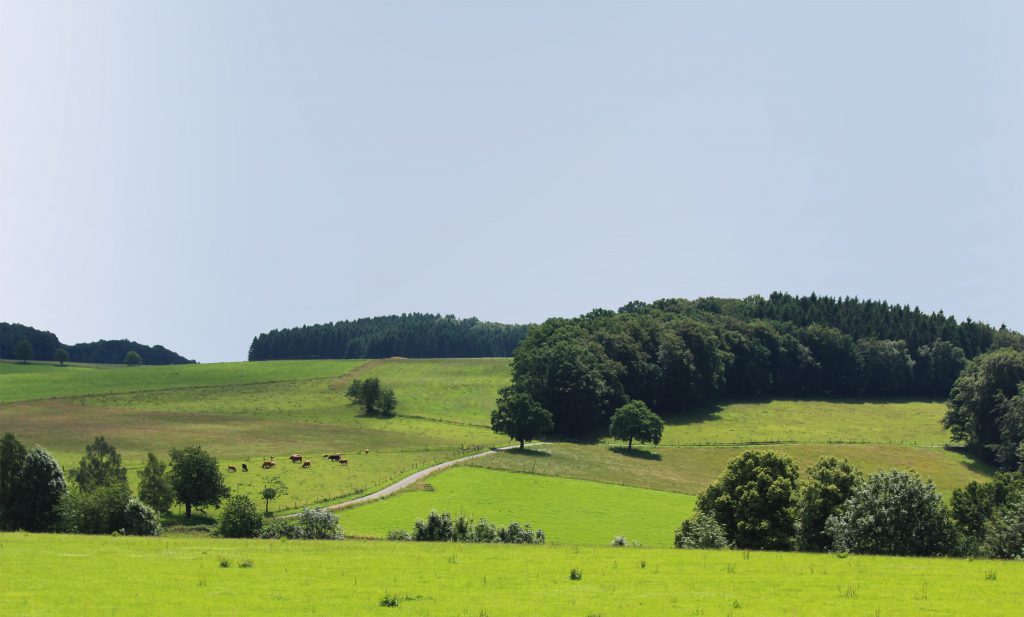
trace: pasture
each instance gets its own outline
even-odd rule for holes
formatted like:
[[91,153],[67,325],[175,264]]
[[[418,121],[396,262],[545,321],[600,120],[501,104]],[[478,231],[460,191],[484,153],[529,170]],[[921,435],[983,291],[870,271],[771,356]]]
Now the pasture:
[[[963,617],[1018,614],[1024,599],[1024,563],[977,560],[900,558],[817,554],[535,545],[469,545],[355,541],[327,542],[66,536],[0,533],[0,580],[17,582],[0,586],[0,614],[22,617],[62,614],[87,616],[130,615],[386,615],[511,617],[526,614],[551,617],[601,615],[607,616],[700,615],[711,617],[857,615],[903,617],[926,615]],[[385,593],[398,597],[397,609],[378,606]],[[569,581],[571,568],[582,570],[582,581]],[[252,568],[239,568],[241,560],[251,560]]]
[[386,537],[388,531],[394,529],[412,530],[414,520],[425,517],[432,509],[479,519],[486,518],[493,523],[503,525],[515,520],[544,530],[549,543],[566,544],[609,544],[618,534],[649,546],[672,546],[674,529],[692,513],[696,498],[686,495],[604,483],[542,476],[473,467],[456,467],[426,479],[426,484],[380,501],[340,512],[340,521],[347,533],[362,537]]

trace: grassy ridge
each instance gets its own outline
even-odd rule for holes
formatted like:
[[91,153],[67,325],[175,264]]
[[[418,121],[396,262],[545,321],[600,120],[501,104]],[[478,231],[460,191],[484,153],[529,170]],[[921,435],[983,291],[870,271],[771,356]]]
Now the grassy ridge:
[[244,362],[201,365],[181,365],[147,366],[100,371],[62,370],[0,373],[0,403],[109,393],[231,385],[319,378],[343,375],[365,362],[360,360],[288,361],[249,363]]
[[645,545],[672,546],[674,528],[692,513],[696,498],[686,495],[594,482],[505,472],[473,467],[458,467],[426,479],[432,490],[407,491],[384,500],[342,512],[340,518],[347,533],[367,537],[385,537],[388,531],[397,528],[411,530],[414,520],[425,517],[431,510],[448,511],[501,524],[516,520],[544,530],[550,543],[573,544],[609,544],[616,535],[624,535]]
[[[414,616],[486,615],[490,617],[615,615],[622,617],[658,615],[756,616],[881,615],[886,617],[1015,615],[1024,601],[1024,563],[852,556],[844,559],[825,554],[692,551],[600,547],[475,545],[363,542],[238,541],[182,538],[133,538],[0,534],[0,580],[18,582],[0,586],[0,615],[25,617],[61,614],[86,616],[129,615],[372,615],[393,613]],[[386,610],[377,604],[385,593],[398,595],[400,607]],[[582,569],[582,581],[568,581],[570,568]],[[241,559],[252,559],[253,568],[238,568]],[[231,561],[229,569],[218,566],[221,557]]]

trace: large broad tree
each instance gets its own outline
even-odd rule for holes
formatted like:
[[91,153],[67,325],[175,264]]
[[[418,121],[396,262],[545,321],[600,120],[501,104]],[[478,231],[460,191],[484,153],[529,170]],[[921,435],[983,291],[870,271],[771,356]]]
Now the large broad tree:
[[649,409],[642,401],[632,401],[616,409],[610,421],[609,432],[612,437],[628,442],[627,449],[631,449],[634,440],[644,443],[660,443],[664,427],[664,423],[660,417]]
[[70,474],[83,492],[90,492],[102,486],[107,486],[115,484],[127,484],[127,469],[123,466],[121,457],[114,446],[105,440],[105,436],[97,436],[93,443],[87,446],[85,454],[80,460],[78,468],[71,470]]
[[67,491],[67,486],[62,469],[50,453],[40,447],[34,447],[26,453],[22,468],[15,480],[13,495],[14,501],[10,519],[12,527],[29,531],[48,531],[53,529],[58,521],[57,506]]
[[1003,419],[1007,412],[1015,411],[1014,404],[1009,402],[1021,393],[1021,385],[1024,380],[1024,352],[1007,348],[983,354],[972,360],[957,379],[950,393],[947,412],[943,421],[944,425],[951,430],[954,438],[963,441],[977,453],[991,460],[996,460],[1007,468],[1012,468],[1016,462],[1016,450],[1020,446],[1014,442],[1013,418]]
[[397,404],[397,399],[392,388],[382,385],[378,378],[370,378],[363,380],[356,379],[351,382],[346,390],[346,394],[353,403],[361,407],[364,412],[369,415],[389,416],[393,415]]
[[520,449],[525,448],[525,442],[542,436],[553,430],[552,414],[544,408],[528,394],[510,387],[501,390],[497,403],[497,408],[491,413],[491,425],[494,432],[507,435],[511,438],[520,442]]
[[143,362],[141,357],[135,350],[131,350],[126,353],[124,361],[126,365],[130,367],[137,366],[141,366]]
[[792,548],[796,531],[796,510],[798,494],[798,466],[789,456],[771,451],[756,451],[752,450],[730,460],[724,473],[698,496],[697,509],[715,517],[725,531],[728,539],[738,548],[769,550],[786,550]]
[[218,506],[222,500],[228,497],[230,492],[226,486],[216,458],[197,445],[192,445],[187,447],[173,449],[170,453],[171,470],[170,474],[171,484],[175,493],[175,500],[185,506],[185,517],[190,519],[193,507]]
[[15,495],[16,481],[24,465],[27,449],[10,433],[5,433],[0,440],[0,530],[10,529],[13,525],[10,518],[13,506],[16,501]]
[[850,464],[847,459],[830,456],[821,458],[806,471],[807,479],[802,485],[799,506],[800,534],[800,549],[810,551],[824,551],[831,549],[832,539],[826,532],[825,527],[827,521],[851,495],[862,479],[860,472]]
[[69,355],[67,350],[63,348],[58,348],[55,352],[54,359],[59,362],[60,366],[64,366],[65,362],[67,362],[69,358]]

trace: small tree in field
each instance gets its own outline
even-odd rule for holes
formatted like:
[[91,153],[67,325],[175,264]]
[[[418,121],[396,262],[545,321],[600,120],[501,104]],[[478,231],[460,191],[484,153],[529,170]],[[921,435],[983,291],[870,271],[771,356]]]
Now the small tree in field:
[[496,433],[507,435],[520,442],[520,449],[525,449],[525,441],[535,439],[553,430],[553,421],[552,414],[544,408],[527,393],[511,388],[503,388],[497,401],[497,408],[492,413],[491,418],[492,430]]
[[628,441],[627,449],[631,449],[634,439],[642,443],[660,443],[665,423],[641,401],[633,401],[618,408],[610,420],[609,432],[611,436],[624,441]]
[[231,493],[225,485],[223,476],[214,457],[197,445],[192,445],[185,448],[172,449],[170,453],[171,467],[170,477],[176,501],[184,505],[186,518],[190,518],[193,507],[217,506]]
[[174,491],[171,481],[166,472],[167,465],[152,453],[148,453],[147,462],[144,468],[138,472],[139,480],[139,498],[142,502],[161,514],[169,512],[172,503],[174,499]]
[[124,361],[126,365],[130,367],[141,366],[142,364],[142,358],[136,351],[132,350],[127,352]]
[[393,389],[383,386],[377,378],[369,378],[365,380],[356,379],[351,382],[346,390],[346,394],[354,404],[359,405],[367,415],[389,416],[394,414],[397,402]]
[[55,360],[59,362],[60,366],[64,366],[65,362],[67,362],[69,358],[69,355],[66,349],[62,348],[58,348],[55,353]]
[[14,352],[15,354],[15,358],[19,360],[23,363],[27,363],[33,357],[33,349],[31,343],[25,339],[21,339],[16,343]]
[[99,436],[94,439],[94,443],[87,446],[85,455],[80,461],[78,469],[71,470],[70,475],[84,492],[89,492],[101,486],[127,483],[127,471],[122,464],[121,458],[115,447],[105,440],[104,436]]
[[261,496],[265,501],[265,515],[269,516],[269,505],[270,501],[287,494],[288,490],[287,486],[278,475],[273,477],[265,481],[265,485],[261,492]]
[[851,495],[863,477],[847,460],[831,456],[821,458],[807,470],[807,479],[802,487],[799,506],[800,528],[800,545],[803,550],[814,551],[824,551],[831,548],[832,539],[825,531],[826,522]]

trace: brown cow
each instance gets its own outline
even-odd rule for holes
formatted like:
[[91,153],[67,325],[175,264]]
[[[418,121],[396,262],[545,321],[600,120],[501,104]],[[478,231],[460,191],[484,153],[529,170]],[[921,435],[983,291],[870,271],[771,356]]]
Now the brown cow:
[[341,460],[342,455],[340,453],[336,454],[325,454],[324,457],[331,461],[335,461],[336,462]]
[[230,472],[236,472],[237,470],[235,466],[227,466],[227,471]]
[[302,456],[297,454],[292,454],[294,455],[289,456],[289,458],[293,463],[296,462],[301,462],[303,458]]
[[268,469],[272,468],[277,465],[274,461],[270,460],[271,461],[263,461],[262,464],[262,469]]
[[305,461],[304,463],[303,461],[302,468],[305,469],[310,468],[311,466],[311,461]]
[[348,464],[348,460],[346,459],[339,459],[338,462],[342,465],[346,465]]

